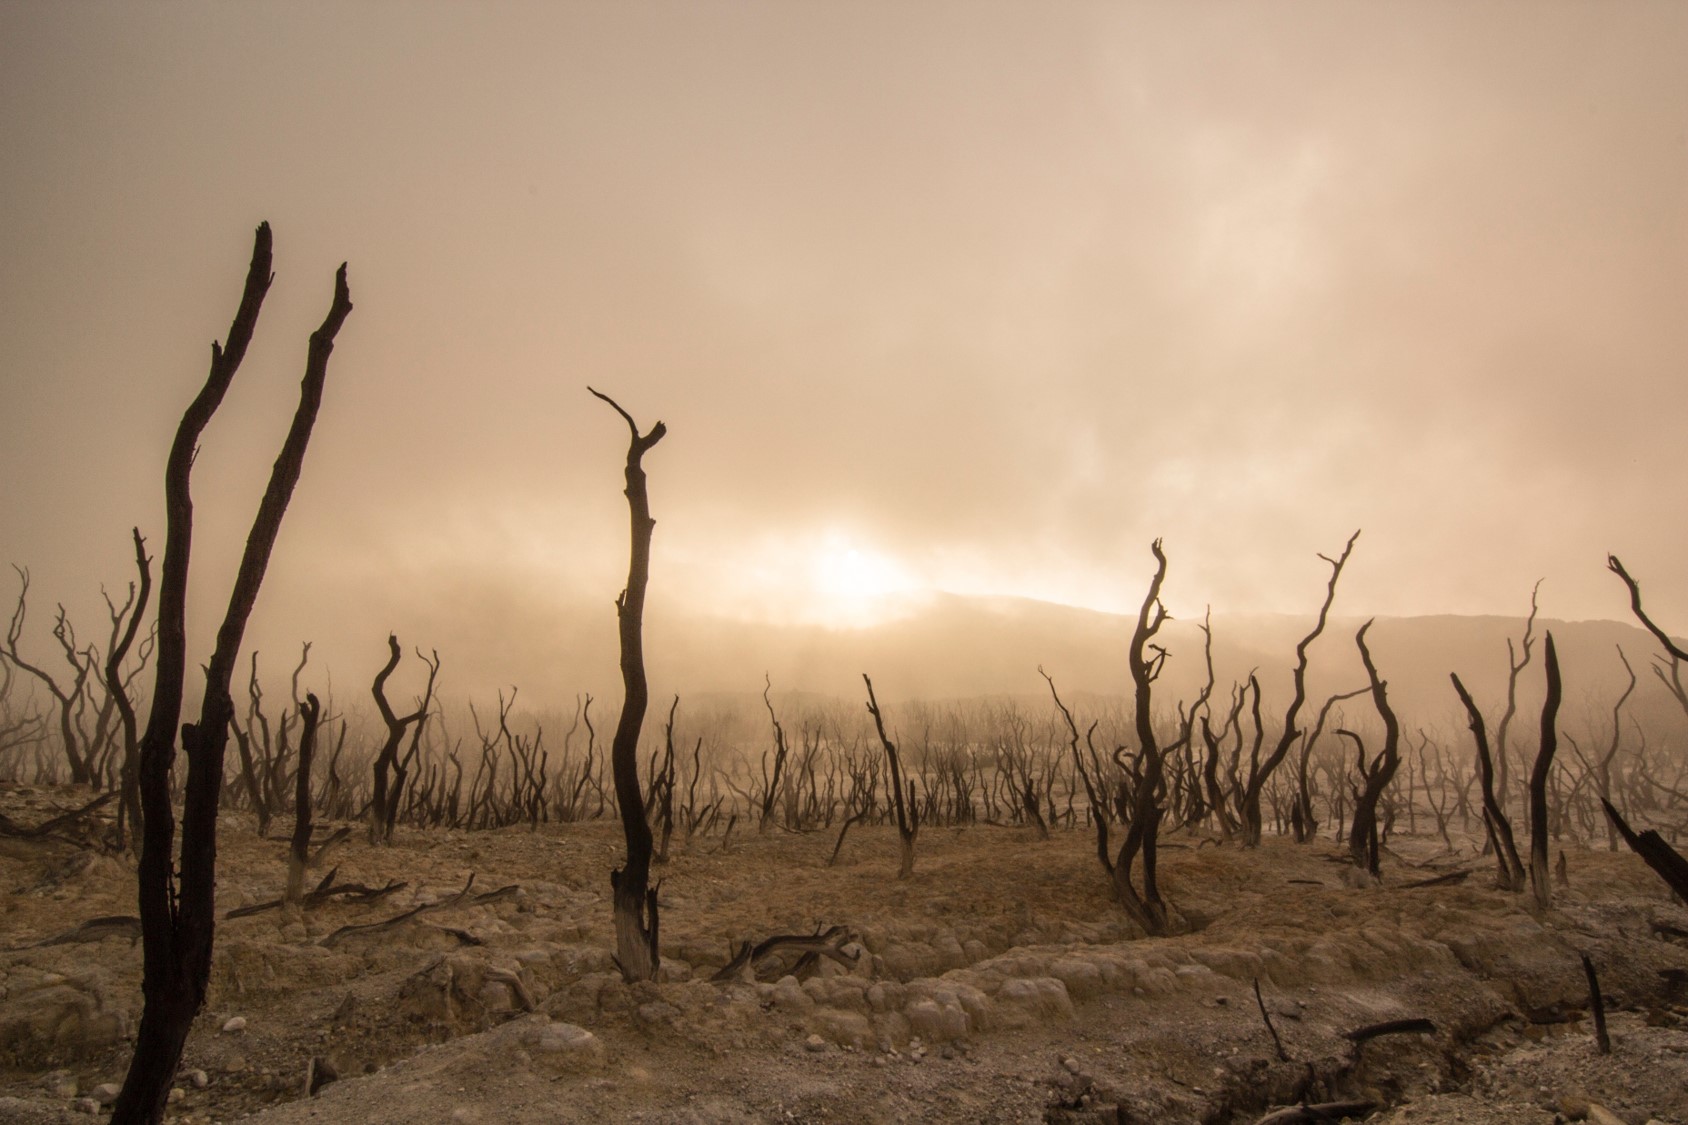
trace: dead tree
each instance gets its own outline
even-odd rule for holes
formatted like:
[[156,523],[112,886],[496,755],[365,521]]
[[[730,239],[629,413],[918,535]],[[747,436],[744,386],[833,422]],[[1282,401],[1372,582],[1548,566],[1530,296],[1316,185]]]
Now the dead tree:
[[1603,799],[1601,803],[1608,819],[1627,844],[1672,890],[1683,904],[1688,905],[1688,860],[1669,845],[1656,830],[1646,830],[1636,833],[1611,803]]
[[206,995],[214,937],[216,826],[226,744],[233,711],[230,684],[239,647],[303,461],[318,410],[335,337],[351,310],[344,263],[338,270],[330,312],[310,342],[299,404],[255,517],[209,665],[199,722],[181,728],[182,748],[188,759],[178,872],[173,855],[176,836],[169,781],[184,690],[186,659],[186,607],[192,519],[190,476],[199,437],[220,404],[245,353],[271,278],[271,234],[267,223],[259,226],[242,298],[224,347],[213,343],[209,377],[182,417],[166,465],[166,535],[159,590],[159,636],[152,703],[141,745],[139,785],[143,815],[143,835],[138,870],[138,894],[143,940],[143,1009],[130,1066],[112,1112],[115,1125],[157,1125],[161,1120],[187,1035]]
[[1356,641],[1371,688],[1373,702],[1384,724],[1384,746],[1368,766],[1362,742],[1351,732],[1345,732],[1360,748],[1360,770],[1364,783],[1356,801],[1349,839],[1350,856],[1355,867],[1376,879],[1380,874],[1377,845],[1377,808],[1384,792],[1399,767],[1399,727],[1397,718],[1387,698],[1387,683],[1380,679],[1365,640],[1366,634],[1373,622],[1369,620],[1357,632]]
[[1311,730],[1304,738],[1298,755],[1297,774],[1297,792],[1292,809],[1292,826],[1296,843],[1303,844],[1312,843],[1317,837],[1318,823],[1313,810],[1314,783],[1309,768],[1313,753],[1326,727],[1331,710],[1336,704],[1370,692],[1368,685],[1346,693],[1334,694],[1326,699]]
[[23,658],[17,647],[25,621],[30,577],[29,570],[13,565],[21,583],[17,606],[11,619],[0,656],[31,675],[45,687],[58,705],[60,735],[73,784],[97,786],[98,780],[91,767],[92,753],[79,733],[76,720],[77,713],[84,705],[88,677],[93,669],[92,647],[85,652],[79,649],[73,629],[62,605],[58,606],[53,633],[73,674],[66,686],[44,668]]
[[783,772],[788,756],[788,747],[784,731],[771,702],[771,677],[765,673],[764,703],[769,715],[775,737],[775,753],[771,778],[767,774],[766,752],[763,758],[763,788],[758,828],[759,832],[766,832],[772,819],[775,804],[779,795]]
[[[426,688],[416,710],[402,717],[396,715],[385,695],[385,684],[402,657],[396,635],[389,634],[389,659],[373,680],[372,695],[388,734],[373,764],[373,793],[369,813],[369,837],[372,845],[390,841],[409,764],[417,752],[421,734],[429,713],[440,661],[436,649],[431,659],[417,654],[429,668]],[[399,748],[407,731],[414,723],[414,728],[410,752],[402,765],[399,758]],[[389,772],[396,774],[395,783],[389,788]]]
[[1261,795],[1268,781],[1302,733],[1296,725],[1299,713],[1305,702],[1308,661],[1307,649],[1320,636],[1326,624],[1340,576],[1361,531],[1356,530],[1347,542],[1339,557],[1334,560],[1320,553],[1319,557],[1332,567],[1326,593],[1314,626],[1296,646],[1296,663],[1293,673],[1293,695],[1285,713],[1278,742],[1265,762],[1253,761],[1243,790],[1240,808],[1244,846],[1258,847],[1262,834]]
[[[1136,779],[1129,803],[1125,836],[1112,868],[1116,897],[1129,915],[1150,935],[1164,935],[1169,929],[1168,911],[1158,889],[1157,864],[1158,830],[1165,810],[1160,800],[1164,777],[1163,754],[1153,727],[1152,686],[1163,668],[1168,652],[1152,640],[1169,617],[1159,597],[1168,563],[1158,538],[1150,546],[1157,565],[1137,619],[1128,650],[1128,666],[1134,689],[1134,724],[1139,748],[1135,766]],[[1141,861],[1141,891],[1134,883],[1132,869]]]
[[1507,688],[1506,706],[1497,725],[1494,751],[1498,759],[1496,786],[1501,808],[1505,807],[1509,795],[1510,755],[1508,733],[1512,719],[1516,712],[1516,690],[1519,677],[1531,662],[1534,642],[1534,626],[1538,611],[1538,598],[1540,583],[1540,579],[1532,589],[1530,610],[1519,646],[1516,650],[1510,637],[1507,641],[1509,670]]
[[1470,729],[1476,744],[1479,781],[1481,785],[1485,827],[1498,864],[1497,883],[1500,890],[1521,892],[1525,885],[1524,869],[1518,854],[1512,828],[1496,793],[1495,771],[1488,743],[1482,714],[1457,674],[1450,674],[1451,681],[1467,713]]
[[627,850],[626,866],[611,872],[618,966],[626,983],[654,979],[659,964],[657,891],[648,884],[654,845],[638,777],[638,743],[649,696],[642,647],[642,618],[648,581],[651,543],[655,520],[651,517],[642,458],[666,433],[666,426],[659,421],[643,435],[631,415],[611,398],[589,387],[589,392],[612,407],[626,423],[631,434],[625,465],[625,491],[630,513],[630,560],[627,584],[616,601],[624,701],[612,743],[611,760],[616,802],[623,824]]
[[320,703],[314,694],[307,694],[299,710],[302,725],[300,739],[295,799],[295,823],[290,843],[285,899],[289,903],[298,903],[303,890],[303,880],[309,857],[309,846],[312,830],[311,772],[321,711]]
[[875,727],[888,763],[888,784],[897,821],[901,850],[898,880],[907,879],[912,876],[914,865],[914,848],[920,825],[919,808],[915,801],[914,782],[907,780],[907,800],[904,795],[904,778],[901,761],[896,744],[888,737],[870,678],[864,672],[863,677],[868,696],[867,708],[874,721]]
[[1546,693],[1543,706],[1539,747],[1530,780],[1529,795],[1531,842],[1530,879],[1536,908],[1543,911],[1550,905],[1551,891],[1548,862],[1549,832],[1547,809],[1547,785],[1557,746],[1557,714],[1561,699],[1561,679],[1553,638],[1550,630],[1545,636],[1544,659],[1546,671]]
[[1672,694],[1684,712],[1688,715],[1688,691],[1682,683],[1682,663],[1688,660],[1688,652],[1674,642],[1666,631],[1652,621],[1643,608],[1642,597],[1638,582],[1630,576],[1616,555],[1608,555],[1608,568],[1623,581],[1630,595],[1632,612],[1646,629],[1657,639],[1669,659],[1668,672],[1661,663],[1655,662],[1653,670],[1657,678]]
[[137,527],[132,529],[139,583],[139,592],[124,633],[110,649],[105,668],[107,690],[119,713],[124,751],[119,777],[120,802],[117,826],[117,847],[125,847],[126,826],[141,824],[138,784],[139,752],[138,723],[134,707],[128,696],[128,685],[122,673],[122,664],[135,639],[139,624],[149,601],[152,581],[149,557],[145,553],[144,541]]

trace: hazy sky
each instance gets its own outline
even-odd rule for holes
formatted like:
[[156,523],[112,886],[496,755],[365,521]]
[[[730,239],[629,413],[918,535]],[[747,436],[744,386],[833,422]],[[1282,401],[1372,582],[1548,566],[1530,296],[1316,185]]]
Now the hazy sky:
[[[1166,595],[1175,612],[1311,609],[1323,588],[1323,552],[1365,527],[1342,597],[1349,613],[1517,612],[1541,576],[1544,613],[1623,618],[1627,609],[1603,556],[1623,554],[1662,615],[1688,628],[1688,473],[1683,472],[1688,327],[1688,6],[1678,3],[874,4],[66,3],[0,3],[0,560],[31,567],[36,628],[62,598],[94,634],[98,584],[127,582],[131,523],[162,550],[162,466],[172,432],[234,310],[258,221],[274,225],[276,277],[248,360],[196,463],[197,567],[218,605],[294,402],[308,335],[328,309],[334,267],[347,259],[355,308],[334,353],[325,405],[253,628],[270,650],[325,637],[361,637],[378,665],[385,637],[511,660],[609,633],[625,566],[624,425],[585,391],[590,382],[671,434],[650,455],[658,603],[761,619],[851,621],[883,590],[1010,593],[1113,609],[1139,601],[1158,534],[1174,560]],[[214,625],[208,596],[194,624],[203,645]]]

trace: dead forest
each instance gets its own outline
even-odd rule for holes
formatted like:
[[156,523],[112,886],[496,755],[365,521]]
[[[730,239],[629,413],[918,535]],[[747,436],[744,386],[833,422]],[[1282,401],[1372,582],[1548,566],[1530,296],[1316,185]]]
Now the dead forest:
[[[134,883],[134,908],[95,915],[66,906],[63,931],[6,952],[20,966],[41,946],[126,936],[141,944],[141,1016],[121,1018],[95,1047],[28,1021],[6,1023],[5,1066],[22,1075],[116,1051],[132,1052],[122,1085],[93,1099],[116,1122],[162,1121],[189,1097],[178,1073],[216,977],[223,929],[268,914],[326,950],[468,906],[489,911],[535,891],[476,882],[417,901],[405,875],[354,871],[350,857],[398,853],[423,838],[621,839],[616,861],[599,875],[614,933],[594,963],[602,993],[688,980],[723,990],[846,973],[895,974],[850,917],[792,915],[781,929],[741,933],[712,966],[665,938],[686,928],[685,856],[754,857],[783,844],[806,850],[818,872],[877,864],[894,833],[896,855],[872,876],[887,889],[916,881],[932,849],[954,864],[951,842],[969,831],[1012,833],[1035,880],[1042,842],[1077,841],[1091,870],[1076,890],[1108,916],[1107,941],[1118,948],[1195,933],[1212,920],[1185,872],[1168,881],[1167,855],[1305,852],[1340,862],[1346,891],[1381,896],[1403,887],[1480,888],[1546,918],[1571,884],[1568,854],[1636,856],[1674,896],[1688,896],[1688,865],[1676,848],[1688,828],[1688,652],[1647,611],[1640,580],[1614,555],[1605,563],[1654,646],[1618,655],[1628,687],[1595,701],[1566,681],[1552,633],[1531,609],[1503,653],[1505,694],[1483,699],[1466,688],[1474,669],[1449,668],[1442,714],[1399,713],[1365,627],[1339,633],[1331,624],[1346,569],[1365,565],[1362,535],[1308,550],[1308,632],[1281,656],[1289,691],[1266,691],[1255,673],[1228,682],[1215,675],[1211,641],[1225,620],[1204,620],[1205,652],[1163,647],[1163,585],[1176,577],[1176,545],[1155,540],[1142,555],[1142,607],[1119,643],[1121,682],[1117,696],[1063,695],[1061,669],[1028,663],[1028,694],[1017,698],[882,702],[871,669],[828,699],[786,691],[769,676],[734,699],[655,695],[646,681],[641,632],[653,521],[644,473],[660,474],[662,422],[644,429],[616,399],[593,389],[581,409],[612,410],[628,428],[629,577],[617,601],[623,691],[618,699],[579,694],[566,714],[526,712],[515,689],[491,699],[455,699],[439,688],[452,657],[411,636],[371,637],[369,667],[334,671],[369,688],[316,696],[309,639],[289,654],[243,650],[241,637],[301,469],[336,333],[352,311],[344,265],[311,348],[298,411],[265,495],[211,656],[190,655],[183,614],[192,521],[189,478],[196,443],[233,378],[270,281],[268,226],[260,228],[239,312],[175,438],[166,485],[168,528],[131,534],[136,570],[96,624],[33,604],[28,569],[15,566],[16,595],[0,654],[0,785],[48,796],[34,818],[0,814],[0,837],[12,858],[58,849],[107,858]],[[1382,1113],[1388,1102],[1307,1061],[1291,1064],[1253,972],[1253,998],[1287,1076],[1187,1119],[1309,1121]],[[548,1010],[524,969],[482,966],[477,981],[506,990],[475,1019],[480,1030]],[[274,856],[273,894],[219,900],[219,850],[248,849],[255,840]],[[1126,1095],[1071,1085],[1045,1108],[1048,1120],[1133,1120]],[[887,1050],[963,1041],[987,1020],[944,1025],[940,1000],[934,1017],[908,1015]],[[328,1056],[305,1052],[304,1072],[278,1085],[267,1102],[313,1097],[336,1078]],[[1310,671],[1339,648],[1364,677],[1336,692],[1312,691]],[[1680,712],[1662,726],[1637,721],[1632,699],[1640,686],[1665,690]],[[1354,1058],[1370,1038],[1436,1032],[1428,1018],[1349,1028]],[[866,1018],[808,1039],[866,1049],[888,1040]],[[1164,690],[1167,662],[1206,667],[1194,695]],[[1681,959],[1683,931],[1660,921],[1661,955]],[[1597,970],[1585,955],[1591,1018],[1604,1021]],[[352,909],[360,920],[311,931],[309,916]],[[1400,862],[1408,851],[1438,858],[1432,869]],[[414,695],[393,689],[395,675],[424,684]],[[963,972],[1001,945],[949,966]],[[487,941],[461,928],[463,947]]]

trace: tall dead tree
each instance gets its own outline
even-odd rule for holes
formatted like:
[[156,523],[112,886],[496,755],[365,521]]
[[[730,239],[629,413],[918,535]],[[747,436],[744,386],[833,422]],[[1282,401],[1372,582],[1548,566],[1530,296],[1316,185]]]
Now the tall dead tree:
[[1369,619],[1356,634],[1356,641],[1370,685],[1373,702],[1384,724],[1384,746],[1368,765],[1363,746],[1358,737],[1351,732],[1342,731],[1358,745],[1363,786],[1356,801],[1349,842],[1351,859],[1355,866],[1375,879],[1380,875],[1377,844],[1377,808],[1384,791],[1392,780],[1399,766],[1399,723],[1387,697],[1387,683],[1380,679],[1366,642],[1366,635],[1373,622]]
[[[1158,832],[1164,812],[1161,791],[1164,779],[1163,755],[1152,721],[1152,685],[1159,675],[1169,654],[1152,640],[1169,617],[1159,597],[1168,564],[1159,538],[1150,545],[1157,566],[1139,613],[1128,650],[1128,667],[1133,682],[1135,732],[1139,744],[1125,836],[1112,869],[1116,895],[1123,908],[1150,935],[1166,934],[1170,925],[1167,910],[1158,888],[1157,865]],[[1141,860],[1141,892],[1134,883],[1132,869]]]
[[1516,649],[1511,638],[1507,639],[1509,670],[1508,674],[1506,704],[1496,728],[1494,751],[1497,771],[1496,786],[1501,807],[1504,809],[1508,800],[1511,755],[1508,734],[1511,722],[1516,713],[1517,686],[1520,675],[1531,662],[1535,637],[1534,627],[1538,611],[1539,581],[1532,588],[1530,609],[1520,643]]
[[1518,854],[1511,825],[1497,796],[1495,770],[1487,738],[1483,716],[1457,674],[1450,674],[1451,681],[1467,713],[1469,726],[1475,741],[1486,831],[1498,863],[1497,884],[1500,890],[1521,892],[1525,885],[1524,869]]
[[139,785],[144,822],[137,883],[143,946],[143,1009],[130,1066],[111,1118],[118,1125],[161,1122],[187,1034],[205,999],[214,940],[216,827],[225,749],[234,709],[229,687],[238,651],[303,461],[316,416],[336,335],[352,309],[344,264],[338,270],[330,312],[310,340],[299,404],[260,503],[209,663],[199,722],[181,727],[181,742],[188,761],[179,864],[174,861],[176,831],[169,784],[184,690],[186,659],[186,607],[192,526],[190,476],[199,437],[222,401],[243,358],[271,279],[271,233],[267,223],[259,225],[242,298],[224,347],[213,342],[210,375],[181,420],[165,466],[166,532],[159,591],[159,636],[152,703],[141,744]]
[[1360,534],[1357,529],[1347,542],[1339,558],[1333,559],[1320,553],[1319,557],[1332,567],[1326,593],[1314,626],[1296,646],[1296,663],[1293,673],[1293,696],[1286,710],[1279,739],[1272,752],[1264,762],[1253,761],[1243,791],[1240,808],[1244,846],[1256,847],[1261,843],[1262,830],[1261,797],[1268,780],[1281,764],[1302,732],[1296,725],[1299,713],[1305,702],[1308,661],[1307,649],[1320,635],[1325,627],[1341,573]]
[[666,435],[666,426],[660,421],[642,435],[632,416],[610,397],[589,387],[589,392],[612,407],[626,423],[631,434],[625,465],[625,491],[630,513],[630,560],[627,584],[616,601],[624,701],[612,743],[611,762],[616,799],[623,826],[627,849],[626,864],[611,873],[618,966],[626,983],[654,979],[659,964],[657,891],[649,886],[649,872],[655,845],[638,776],[638,744],[649,697],[642,647],[642,618],[648,582],[651,541],[655,522],[650,513],[643,456]]
[[[912,780],[905,781],[897,746],[888,736],[870,678],[864,672],[863,677],[868,695],[868,707],[888,763],[888,784],[892,797],[891,803],[896,816],[901,848],[898,880],[907,879],[912,876],[914,865],[914,848],[920,825],[919,807],[915,800],[914,784]],[[907,788],[907,800],[904,795],[905,783]]]
[[1550,905],[1551,889],[1548,860],[1549,830],[1547,807],[1547,785],[1557,746],[1557,714],[1561,699],[1561,678],[1552,634],[1549,630],[1544,637],[1544,661],[1546,672],[1546,692],[1542,713],[1539,748],[1530,779],[1529,796],[1531,839],[1530,878],[1536,909],[1544,910]]

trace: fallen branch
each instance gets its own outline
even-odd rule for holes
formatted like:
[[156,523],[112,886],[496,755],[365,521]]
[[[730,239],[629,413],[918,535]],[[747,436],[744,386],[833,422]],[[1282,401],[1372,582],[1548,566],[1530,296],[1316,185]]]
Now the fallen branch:
[[[319,883],[315,889],[300,898],[301,907],[314,907],[339,896],[366,906],[375,903],[407,886],[408,882],[390,882],[383,887],[373,888],[361,883],[333,884],[338,868],[333,868]],[[225,920],[251,916],[281,907],[285,901],[284,897],[232,909],[224,915]]]
[[1256,1125],[1309,1125],[1320,1122],[1333,1122],[1366,1115],[1377,1108],[1378,1103],[1371,1101],[1348,1101],[1314,1104],[1305,1104],[1273,1111],[1259,1120]]
[[1397,889],[1404,890],[1446,885],[1456,885],[1464,882],[1471,873],[1468,869],[1456,871],[1399,885]]
[[114,791],[102,795],[82,807],[59,815],[31,828],[21,827],[4,815],[0,813],[0,835],[23,839],[39,839],[94,812],[117,798],[119,794]]
[[467,899],[475,877],[472,873],[464,886],[457,894],[436,902],[422,904],[400,914],[379,922],[356,925],[343,926],[325,937],[318,944],[324,947],[331,947],[345,937],[357,934],[370,934],[389,931],[427,912],[446,909],[459,905]]
[[1359,1047],[1372,1039],[1391,1034],[1436,1034],[1437,1028],[1431,1020],[1424,1018],[1406,1018],[1369,1025],[1344,1033],[1344,1037]]
[[140,918],[132,916],[104,916],[85,921],[73,930],[37,942],[11,947],[8,951],[46,947],[55,945],[97,942],[113,936],[128,937],[132,943],[140,938]]
[[729,962],[709,979],[713,982],[725,982],[737,979],[746,966],[750,966],[754,974],[764,960],[776,953],[794,950],[802,953],[790,975],[799,975],[813,965],[819,957],[825,957],[847,968],[854,968],[860,955],[843,953],[842,947],[854,938],[845,926],[835,925],[825,930],[808,935],[775,935],[754,946],[747,941],[740,944]]

